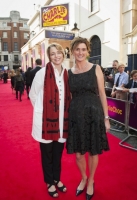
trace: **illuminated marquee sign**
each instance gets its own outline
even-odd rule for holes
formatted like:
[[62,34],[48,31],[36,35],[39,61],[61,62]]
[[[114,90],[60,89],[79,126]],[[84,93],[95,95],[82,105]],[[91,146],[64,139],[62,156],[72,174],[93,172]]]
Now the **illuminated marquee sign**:
[[55,26],[65,25],[69,24],[69,8],[68,4],[62,4],[60,5],[50,6],[46,7],[42,7],[41,9],[41,13],[42,27],[46,27]]

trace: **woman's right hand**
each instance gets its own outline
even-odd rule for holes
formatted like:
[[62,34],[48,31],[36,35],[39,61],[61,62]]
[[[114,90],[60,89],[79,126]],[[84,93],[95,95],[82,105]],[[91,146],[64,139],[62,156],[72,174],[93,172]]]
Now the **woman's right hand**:
[[109,132],[110,130],[110,124],[109,119],[105,119],[105,122],[106,132]]
[[114,98],[116,94],[116,92],[112,92],[111,95],[112,98]]

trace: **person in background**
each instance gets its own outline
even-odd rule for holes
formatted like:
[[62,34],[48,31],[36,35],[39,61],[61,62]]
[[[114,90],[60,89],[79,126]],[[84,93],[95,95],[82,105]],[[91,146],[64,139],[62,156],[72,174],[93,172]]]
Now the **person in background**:
[[41,59],[36,59],[35,64],[36,62],[36,67],[30,71],[30,86],[31,86],[36,73],[41,69],[42,61]]
[[110,97],[111,95],[112,89],[114,84],[115,74],[118,73],[118,61],[116,60],[114,60],[112,64],[112,68],[110,69],[106,69],[104,73],[105,75],[105,81],[107,84],[106,91],[106,95]]
[[5,72],[1,71],[0,72],[0,81],[2,81],[3,77],[3,73]]
[[3,83],[7,83],[8,75],[7,71],[4,71],[3,76]]
[[[113,86],[111,95],[114,99],[114,97],[118,98],[116,99],[127,100],[127,93],[126,93],[122,91],[124,89],[120,90],[116,90],[116,87],[121,88],[123,88],[126,84],[127,86],[127,84],[129,80],[129,76],[125,71],[124,73],[125,67],[125,65],[121,63],[120,65],[119,63],[118,70],[119,72],[115,75],[114,86]],[[117,123],[116,123],[114,127],[116,129],[123,130],[124,127],[121,125]]]
[[[69,81],[70,91],[72,94],[72,99],[70,104],[69,113],[69,133],[67,141],[67,153],[71,154],[76,152],[76,162],[80,171],[81,175],[81,180],[76,190],[76,196],[80,195],[84,190],[87,184],[86,195],[86,200],[90,200],[94,194],[94,177],[96,169],[98,165],[98,155],[104,152],[102,150],[109,150],[109,147],[106,132],[108,132],[110,128],[107,103],[106,98],[104,87],[104,79],[102,71],[100,66],[94,64],[87,61],[88,52],[90,51],[90,43],[86,38],[78,37],[73,40],[71,44],[71,52],[75,59],[75,65],[68,71],[69,77]],[[85,155],[88,151],[88,157],[89,175],[87,178],[86,169],[86,162]]]
[[66,46],[65,51],[66,58],[70,58],[70,51],[68,46],[67,48]]
[[112,88],[114,84],[115,76],[116,73],[118,73],[118,66],[119,64],[117,60],[114,60],[112,64],[112,68],[109,72],[111,73],[107,76],[107,80],[106,80],[108,83],[108,87],[111,87]]
[[14,87],[15,77],[16,75],[14,69],[12,69],[10,75],[11,80],[11,84],[12,94],[13,92]]
[[[131,75],[130,73],[131,78],[128,83],[129,84],[125,85],[124,89],[122,90],[125,92],[130,92],[128,91],[132,88],[137,88],[137,70],[135,70],[131,71]],[[129,98],[130,102],[137,103],[137,94],[135,93],[130,93]]]
[[114,84],[112,90],[111,96],[114,97],[116,96],[117,99],[127,100],[127,96],[124,92],[117,90],[114,89],[117,87],[121,87],[121,88],[125,86],[126,85],[127,85],[129,79],[129,75],[125,72],[124,73],[125,67],[125,65],[121,63],[122,64],[119,64],[118,68],[118,72],[115,76]]
[[19,69],[18,70],[17,68],[16,73],[15,79],[14,86],[16,93],[16,99],[18,99],[18,91],[19,93],[19,101],[23,101],[22,100],[21,96],[22,98],[22,94],[24,90],[24,80],[21,73]]
[[48,192],[51,197],[58,197],[58,193],[56,187],[62,192],[66,192],[67,190],[66,186],[62,182],[60,179],[61,173],[61,160],[64,147],[64,143],[65,143],[68,136],[68,112],[70,100],[70,95],[68,81],[68,74],[62,63],[64,59],[64,51],[61,45],[53,43],[48,46],[47,50],[47,54],[50,62],[44,67],[37,72],[32,83],[31,89],[29,95],[32,104],[34,109],[33,120],[32,135],[34,139],[40,143],[41,158],[44,177],[44,180],[47,185]]
[[25,86],[25,73],[24,72],[21,68],[19,69],[21,74],[23,78],[23,89],[22,94],[24,94]]
[[33,69],[30,67],[28,67],[27,71],[25,73],[25,82],[27,95],[27,96],[29,100],[29,92],[31,85],[30,71]]

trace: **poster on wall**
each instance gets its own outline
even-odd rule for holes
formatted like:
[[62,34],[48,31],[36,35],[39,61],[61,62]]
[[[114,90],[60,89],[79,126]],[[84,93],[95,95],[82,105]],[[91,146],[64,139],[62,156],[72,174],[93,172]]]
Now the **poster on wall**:
[[65,25],[69,24],[69,4],[62,4],[58,5],[42,7],[41,9],[41,13],[42,27],[58,26]]
[[46,66],[45,65],[45,44],[43,42],[41,45],[41,53],[42,63],[42,67]]

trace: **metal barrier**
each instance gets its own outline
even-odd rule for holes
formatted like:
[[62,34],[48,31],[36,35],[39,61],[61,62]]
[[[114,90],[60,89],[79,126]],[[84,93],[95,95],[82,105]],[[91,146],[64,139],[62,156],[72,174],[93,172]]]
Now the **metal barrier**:
[[127,100],[123,100],[109,97],[107,97],[108,109],[108,113],[110,117],[111,121],[112,119],[113,121],[123,125],[124,126],[124,130],[122,131],[121,131],[117,129],[112,128],[110,129],[116,131],[120,132],[124,132],[126,131],[128,134],[128,136],[119,143],[120,145],[120,146],[137,151],[137,148],[131,147],[125,144],[122,144],[130,138],[132,137],[137,138],[137,136],[136,135],[132,135],[129,133],[129,129],[133,129],[133,130],[137,131],[137,105],[135,108],[135,104],[134,104]]
[[128,102],[127,111],[128,109],[127,120],[128,124],[128,128],[127,130],[128,136],[119,143],[120,145],[120,146],[130,149],[137,151],[137,148],[131,147],[125,144],[122,144],[128,140],[128,139],[134,137],[132,138],[137,138],[137,135],[132,135],[129,133],[129,129],[131,129],[137,131],[137,106],[134,106],[136,105],[130,102]]

